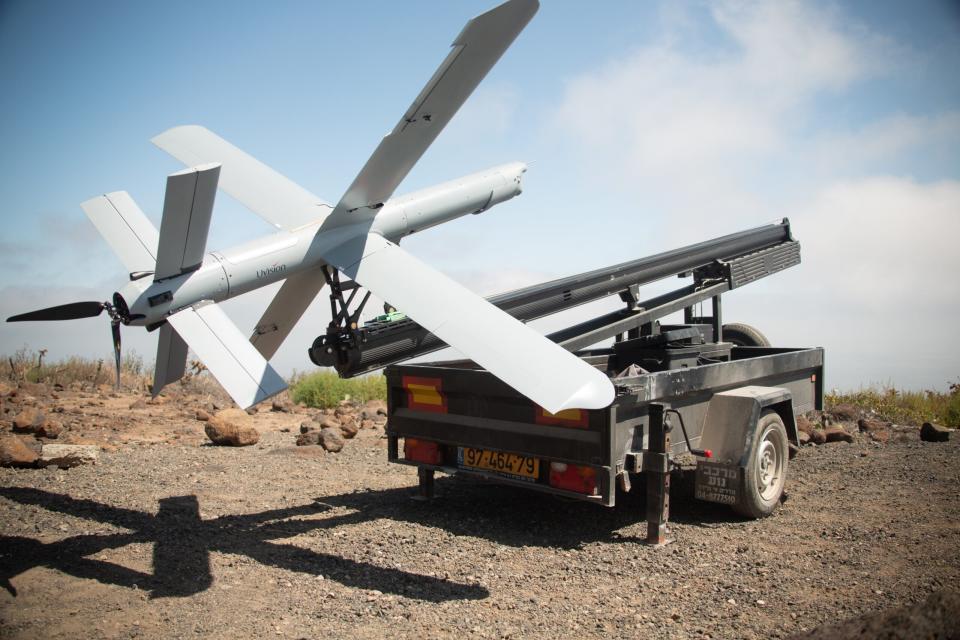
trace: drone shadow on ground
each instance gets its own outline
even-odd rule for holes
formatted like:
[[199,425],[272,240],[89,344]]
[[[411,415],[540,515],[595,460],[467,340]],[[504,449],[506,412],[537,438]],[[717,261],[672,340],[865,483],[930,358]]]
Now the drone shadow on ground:
[[[355,588],[374,589],[425,601],[470,600],[488,597],[487,588],[347,559],[278,541],[317,530],[362,524],[384,519],[444,530],[454,535],[484,538],[509,547],[533,546],[572,549],[591,542],[640,542],[645,514],[642,489],[618,496],[618,507],[612,510],[578,501],[567,501],[522,489],[453,478],[441,478],[437,480],[438,499],[425,503],[411,501],[411,488],[366,491],[321,497],[308,504],[242,515],[227,515],[205,520],[201,518],[198,499],[193,495],[162,498],[156,515],[30,488],[1,487],[0,498],[122,528],[126,532],[78,535],[49,543],[23,536],[0,536],[0,586],[16,596],[11,579],[35,567],[48,567],[79,578],[148,591],[153,598],[188,596],[207,590],[214,582],[209,562],[211,552],[245,555],[267,566],[324,577]],[[685,499],[681,490],[672,515],[673,520],[702,526],[734,519],[725,508]],[[135,543],[153,544],[153,573],[148,573],[89,556]],[[346,510],[320,519],[307,517],[333,509]]]

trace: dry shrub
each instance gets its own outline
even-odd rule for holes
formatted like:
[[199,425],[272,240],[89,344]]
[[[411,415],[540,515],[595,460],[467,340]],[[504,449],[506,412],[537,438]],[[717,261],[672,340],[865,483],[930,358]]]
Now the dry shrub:
[[904,425],[917,425],[929,421],[952,427],[960,427],[960,383],[950,383],[948,392],[928,390],[922,391],[905,391],[890,387],[871,387],[853,392],[844,392],[834,391],[826,395],[825,404],[827,408],[842,404],[853,404],[865,412],[872,413],[885,420]]

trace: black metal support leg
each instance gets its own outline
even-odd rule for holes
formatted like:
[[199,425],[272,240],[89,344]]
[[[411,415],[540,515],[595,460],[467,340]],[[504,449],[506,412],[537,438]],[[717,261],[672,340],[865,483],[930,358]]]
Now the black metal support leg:
[[713,322],[714,341],[718,343],[723,341],[722,328],[722,317],[721,296],[717,295],[712,297]]
[[432,499],[434,496],[434,480],[435,472],[433,469],[429,469],[422,467],[418,467],[418,476],[419,482],[417,495],[413,497],[418,500],[425,501]]
[[665,407],[660,404],[650,404],[649,409],[649,438],[644,467],[647,473],[647,543],[660,546],[667,543],[666,536],[669,517],[669,492],[670,486],[669,457],[670,437],[664,414]]

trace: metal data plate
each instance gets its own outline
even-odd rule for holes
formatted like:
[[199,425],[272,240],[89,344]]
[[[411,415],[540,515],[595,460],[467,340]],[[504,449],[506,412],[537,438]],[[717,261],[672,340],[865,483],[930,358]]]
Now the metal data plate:
[[730,505],[736,504],[741,494],[743,483],[743,469],[735,464],[731,464],[703,461],[698,461],[697,465],[695,483],[695,499]]

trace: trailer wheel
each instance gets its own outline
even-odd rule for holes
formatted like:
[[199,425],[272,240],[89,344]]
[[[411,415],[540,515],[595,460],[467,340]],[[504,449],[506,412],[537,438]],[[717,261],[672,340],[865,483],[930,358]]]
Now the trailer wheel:
[[773,410],[763,413],[758,423],[744,477],[742,496],[734,508],[738,513],[754,519],[768,516],[776,509],[782,495],[788,471],[789,447],[786,430],[782,418]]
[[732,343],[737,346],[756,347],[768,347],[772,346],[770,342],[763,334],[753,327],[749,325],[737,323],[723,324],[722,331],[724,341]]

